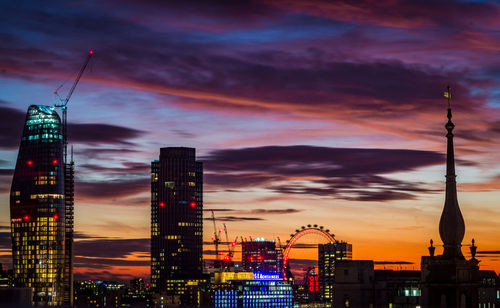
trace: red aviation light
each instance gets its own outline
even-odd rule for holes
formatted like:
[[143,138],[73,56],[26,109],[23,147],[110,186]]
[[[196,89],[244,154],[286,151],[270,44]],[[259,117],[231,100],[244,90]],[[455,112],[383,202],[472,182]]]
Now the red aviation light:
[[56,214],[53,215],[54,220],[56,220],[60,217]]
[[230,261],[230,257],[229,256],[225,256],[224,259],[224,261]]
[[25,221],[28,221],[30,218],[31,217],[27,215],[23,217],[24,222]]
[[258,257],[259,260],[263,260],[263,257],[261,256]]
[[89,50],[89,54],[92,55],[94,54],[94,51],[93,50]]
[[250,255],[249,260],[253,261],[255,259],[253,258],[255,257],[251,256]]
[[231,246],[232,244],[232,246],[236,246],[236,242],[232,242]]
[[33,165],[33,161],[32,160],[28,160],[27,163],[28,167],[29,166]]
[[55,158],[52,162],[53,165],[57,165],[58,164],[58,160],[56,159]]
[[164,207],[165,205],[165,203],[164,202],[160,202],[159,205],[160,207]]
[[195,202],[191,202],[190,205],[191,208],[195,208],[196,207],[196,203]]

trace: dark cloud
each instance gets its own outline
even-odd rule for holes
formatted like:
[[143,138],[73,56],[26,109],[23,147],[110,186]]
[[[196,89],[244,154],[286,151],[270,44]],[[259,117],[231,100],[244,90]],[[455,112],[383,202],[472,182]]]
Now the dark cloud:
[[134,162],[123,162],[121,167],[109,167],[100,165],[92,164],[78,164],[78,168],[80,168],[87,170],[85,171],[98,172],[101,174],[114,174],[135,173],[144,174],[149,173],[151,169],[151,165],[146,163]]
[[[437,191],[433,188],[429,188],[425,183],[407,182],[400,180],[390,179],[386,176],[397,172],[411,171],[419,168],[444,163],[444,155],[438,152],[413,150],[383,149],[334,148],[311,146],[266,146],[251,148],[216,150],[203,158],[206,172],[206,182],[210,185],[225,187],[225,183],[229,183],[234,187],[265,187],[269,190],[286,194],[303,194],[332,197],[349,200],[368,201],[380,201],[414,199],[418,193],[432,193]],[[216,182],[210,182],[214,177]]]
[[81,240],[76,240],[74,246],[75,256],[86,258],[124,258],[133,254],[134,253],[150,254],[150,238],[142,238],[140,239],[103,239]]
[[[216,220],[219,221],[232,221],[230,222],[237,221],[256,221],[265,220],[264,218],[254,217],[250,217],[232,216],[219,216],[221,217],[216,217]],[[210,218],[205,218],[205,220],[213,220]]]
[[253,214],[289,214],[302,212],[304,210],[293,209],[289,208],[287,209],[259,209],[249,210],[248,213]]
[[500,250],[496,250],[491,251],[477,251],[477,253],[476,257],[480,257],[478,258],[485,257],[493,257],[500,256]]
[[11,169],[0,169],[0,193],[6,193],[10,191],[11,184],[12,180],[13,170]]
[[76,231],[78,232],[74,232],[74,239],[77,240],[95,239],[104,239],[105,237],[91,235],[80,232]]
[[293,245],[293,249],[316,249],[318,248],[318,244],[304,243],[296,243],[294,244]]
[[141,136],[145,133],[142,131],[126,127],[108,124],[92,123],[85,124],[79,123],[68,123],[68,137],[72,143],[83,143],[96,145],[97,144],[120,144],[131,145],[130,140]]
[[404,261],[374,261],[374,264],[379,265],[406,265],[415,264],[414,262]]
[[128,260],[122,259],[104,258],[100,258],[102,257],[97,258],[81,257],[78,256],[74,258],[74,266],[89,269],[111,269],[115,266],[124,266],[128,267],[141,266],[150,266],[150,258],[145,258],[142,260]]
[[[228,47],[223,40],[203,40],[197,33],[161,30],[128,21],[125,17],[110,16],[97,11],[87,15],[62,7],[57,10],[21,10],[15,7],[8,7],[6,23],[15,29],[20,28],[48,34],[55,37],[78,36],[88,43],[92,42],[101,47],[100,55],[93,60],[100,69],[92,76],[116,84],[117,80],[132,87],[183,97],[181,106],[187,108],[200,106],[207,109],[243,111],[250,109],[304,114],[330,118],[334,116],[345,121],[346,116],[358,119],[375,118],[411,117],[423,110],[436,112],[440,107],[438,102],[443,86],[449,83],[456,85],[456,91],[462,93],[462,99],[456,103],[466,110],[472,110],[479,104],[472,100],[468,83],[480,83],[480,80],[463,80],[463,72],[450,70],[445,73],[423,65],[411,65],[398,61],[379,60],[351,61],[332,59],[330,54],[315,51],[310,48],[302,52],[269,48],[265,50],[240,52],[236,54],[220,52]],[[65,53],[57,55],[43,53],[35,47],[25,48],[26,42],[4,52],[7,67],[26,68],[41,75],[48,69],[67,72],[69,64],[75,61]],[[101,126],[87,127],[81,124],[75,127],[74,142],[128,143],[130,138],[137,138],[143,132],[122,128]],[[212,10],[225,11],[222,7],[208,9],[204,11],[196,7],[202,15],[207,16]],[[241,22],[243,16],[248,16],[251,11],[247,11],[234,20]],[[109,133],[99,135],[100,128],[105,129]],[[38,58],[40,63],[33,63],[31,58]],[[164,41],[158,37],[170,37]],[[148,46],[147,50],[137,46]],[[21,15],[24,21],[19,23]],[[100,33],[97,37],[93,31]]]
[[112,180],[96,182],[88,182],[77,180],[75,184],[76,195],[79,197],[83,197],[91,199],[103,199],[122,198],[150,190],[150,178],[139,178],[141,179],[123,180]]
[[0,249],[6,249],[10,250],[11,248],[11,240],[10,227],[9,229],[8,227],[9,231],[0,231]]
[[26,113],[16,109],[8,107],[6,102],[0,100],[0,149],[14,149],[18,148],[22,134]]
[[0,176],[9,176],[13,175],[14,170],[12,169],[0,169]]
[[[116,156],[126,154],[132,154],[139,153],[139,151],[134,149],[126,148],[86,148],[82,149],[77,149],[74,154],[81,156],[86,159],[101,159],[106,158],[110,156]],[[86,166],[94,167],[97,171],[98,165],[91,165],[87,164]]]
[[[360,24],[374,24],[387,27],[400,28],[420,28],[449,27],[455,30],[461,29],[466,30],[486,24],[493,23],[500,10],[499,6],[494,3],[479,1],[465,1],[443,0],[420,2],[409,0],[383,0],[374,2],[369,0],[362,0],[354,2],[343,0],[331,2],[326,0],[312,1],[293,0],[291,1],[270,1],[277,6],[296,12],[311,14],[338,20],[342,20]],[[391,6],[398,9],[387,10]]]
[[219,212],[224,212],[235,211],[235,209],[212,209],[204,208],[203,211],[206,212],[212,212],[210,211]]

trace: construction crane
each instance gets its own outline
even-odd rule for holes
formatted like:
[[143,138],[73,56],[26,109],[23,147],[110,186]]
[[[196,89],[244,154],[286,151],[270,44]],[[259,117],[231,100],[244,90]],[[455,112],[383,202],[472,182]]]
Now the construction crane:
[[237,236],[233,242],[230,242],[229,240],[228,233],[226,224],[224,222],[223,224],[223,228],[224,230],[227,247],[227,254],[224,259],[226,268],[227,267],[229,267],[233,266],[233,262],[232,264],[234,253],[234,247],[236,246],[238,237]]
[[227,254],[228,258],[229,256],[229,261],[233,260],[232,259],[232,252],[231,243],[229,241],[227,227],[225,223],[223,223],[223,227],[225,235],[226,242],[228,251]]
[[58,91],[63,85],[59,86],[54,92],[60,102],[54,105],[54,107],[62,109],[63,119],[63,128],[62,126],[63,132],[63,153],[64,163],[67,163],[67,143],[68,145],[67,138],[67,105],[72,95],[84,72],[91,58],[94,54],[94,51],[90,50],[74,82],[67,95],[64,99],[59,96]]
[[214,267],[219,266],[220,266],[219,252],[219,248],[220,238],[217,231],[215,215],[213,210],[211,210],[211,217],[213,224],[214,229],[213,236],[213,240],[215,247],[216,260],[215,261]]

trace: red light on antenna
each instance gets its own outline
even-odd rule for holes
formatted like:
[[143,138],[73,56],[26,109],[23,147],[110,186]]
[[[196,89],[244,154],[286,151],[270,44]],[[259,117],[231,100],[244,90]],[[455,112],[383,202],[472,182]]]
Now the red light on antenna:
[[236,246],[236,242],[232,242],[232,246]]
[[58,160],[56,159],[55,159],[51,162],[55,165],[59,164],[58,163]]
[[253,258],[255,257],[251,256],[250,255],[249,260],[253,261],[255,259]]
[[53,215],[54,220],[56,220],[60,217],[56,214]]
[[94,52],[95,51],[91,50],[89,52],[90,55],[94,54]]
[[159,205],[160,207],[164,207],[165,203],[164,202],[160,202]]
[[224,259],[224,261],[230,261],[230,258],[227,256],[225,256]]
[[196,207],[196,203],[195,202],[191,202],[190,205],[190,207],[195,208]]
[[31,218],[27,215],[22,218],[26,221],[27,221]]
[[263,257],[261,256],[258,257],[259,260],[263,260]]
[[31,166],[32,164],[33,166],[33,161],[29,160],[27,161],[27,165]]

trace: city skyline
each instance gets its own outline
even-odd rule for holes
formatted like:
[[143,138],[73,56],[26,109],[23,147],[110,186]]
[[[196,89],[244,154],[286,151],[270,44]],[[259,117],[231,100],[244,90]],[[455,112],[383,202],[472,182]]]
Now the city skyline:
[[[150,166],[160,147],[181,146],[197,148],[198,159],[204,163],[204,209],[214,209],[219,224],[226,223],[231,237],[246,236],[285,240],[302,225],[317,224],[330,229],[337,239],[353,244],[353,259],[372,259],[386,266],[419,267],[420,256],[426,254],[429,237],[439,242],[437,227],[444,200],[446,139],[443,128],[446,113],[445,86],[452,85],[459,200],[467,227],[463,244],[476,238],[481,269],[500,271],[499,244],[496,240],[500,170],[498,155],[499,119],[498,64],[494,58],[500,38],[496,31],[499,5],[488,2],[439,1],[415,7],[410,1],[399,1],[401,11],[394,12],[367,5],[359,12],[348,6],[325,5],[319,1],[307,6],[296,0],[284,5],[273,1],[232,6],[225,4],[198,5],[166,4],[158,6],[131,2],[109,11],[112,4],[82,3],[52,5],[44,7],[3,5],[1,38],[10,42],[0,53],[0,169],[0,263],[10,264],[9,193],[25,113],[30,104],[53,105],[53,90],[77,71],[90,48],[96,52],[69,108],[69,139],[75,147],[75,277],[123,280],[149,276]],[[300,259],[317,258],[316,250],[296,249],[291,256]],[[204,242],[209,242],[213,230],[210,220],[204,220]],[[205,245],[205,257],[211,258],[212,247]],[[69,90],[68,81],[60,92]]]

